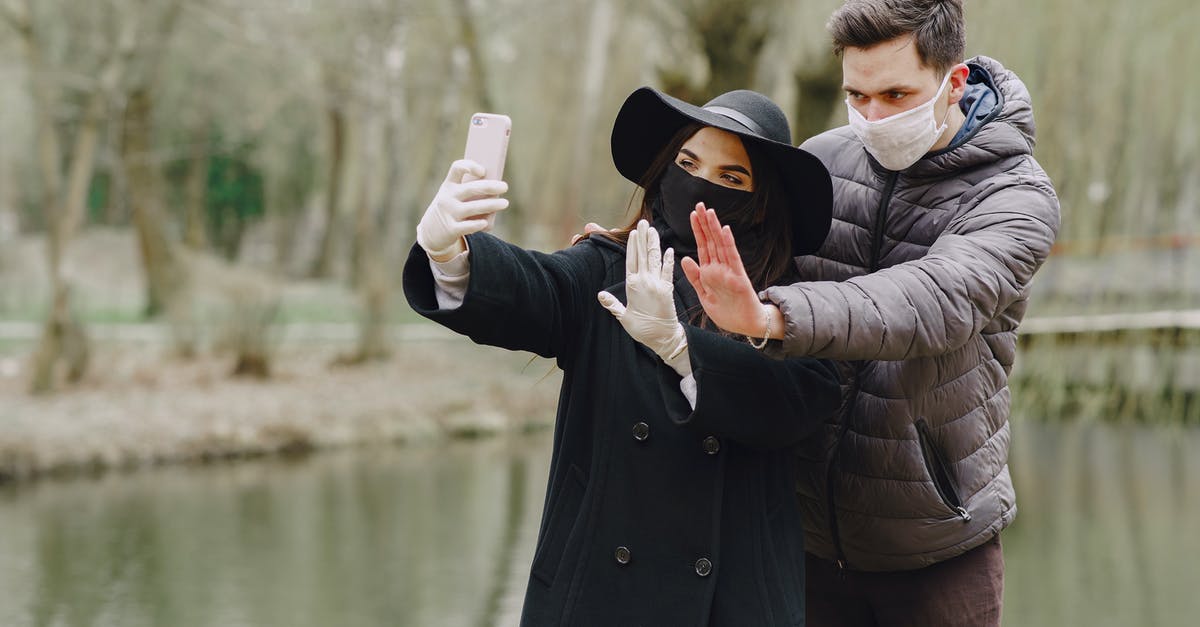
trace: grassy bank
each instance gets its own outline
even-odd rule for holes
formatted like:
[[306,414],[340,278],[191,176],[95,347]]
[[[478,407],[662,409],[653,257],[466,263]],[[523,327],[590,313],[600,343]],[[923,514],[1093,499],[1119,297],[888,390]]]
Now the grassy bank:
[[559,377],[551,362],[455,339],[405,343],[389,361],[356,367],[330,366],[339,354],[333,347],[295,347],[280,352],[276,374],[267,382],[231,379],[229,359],[213,356],[184,362],[168,355],[164,349],[100,346],[95,367],[81,386],[50,397],[27,396],[19,362],[8,356],[0,371],[0,479],[9,480],[104,470],[297,453],[333,447],[427,443],[465,437],[541,429],[552,423]]

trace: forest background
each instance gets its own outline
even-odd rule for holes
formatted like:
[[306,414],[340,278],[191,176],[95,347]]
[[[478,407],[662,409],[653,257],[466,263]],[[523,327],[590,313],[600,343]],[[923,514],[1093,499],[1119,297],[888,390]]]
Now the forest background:
[[[730,88],[764,91],[785,106],[796,142],[844,122],[839,66],[823,27],[837,0],[593,0],[587,3],[552,0],[258,0],[0,0],[0,389],[12,418],[0,432],[0,465],[9,476],[62,468],[302,449],[329,444],[484,430],[547,420],[538,409],[554,394],[549,362],[509,373],[497,351],[466,351],[468,365],[446,356],[463,349],[417,319],[399,293],[399,273],[417,222],[451,161],[461,155],[469,113],[503,111],[514,119],[507,174],[512,205],[498,224],[500,236],[546,251],[564,247],[585,222],[623,224],[633,189],[612,167],[608,147],[612,118],[627,93],[646,83],[698,104]],[[1193,314],[1200,296],[1200,85],[1178,73],[1200,58],[1197,5],[1176,1],[978,0],[967,3],[969,53],[995,56],[1021,76],[1033,95],[1038,132],[1036,153],[1062,196],[1063,226],[1054,254],[1035,284],[1017,383],[1017,401],[1045,408],[1041,415],[1163,422],[1200,422],[1193,326],[1175,324]],[[491,391],[479,401],[455,393],[470,380]]]

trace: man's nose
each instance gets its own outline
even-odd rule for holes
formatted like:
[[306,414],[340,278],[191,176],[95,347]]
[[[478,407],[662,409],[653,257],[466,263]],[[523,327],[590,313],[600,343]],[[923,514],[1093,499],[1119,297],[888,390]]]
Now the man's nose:
[[887,117],[888,115],[882,104],[875,100],[870,100],[867,104],[863,112],[863,116],[869,121],[873,122]]

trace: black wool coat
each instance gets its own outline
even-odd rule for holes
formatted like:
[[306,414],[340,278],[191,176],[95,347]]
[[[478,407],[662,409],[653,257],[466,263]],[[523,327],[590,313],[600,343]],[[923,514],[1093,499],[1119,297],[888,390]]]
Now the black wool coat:
[[[625,252],[622,246],[597,237],[551,255],[524,250],[484,233],[469,235],[470,279],[462,306],[440,311],[435,298],[435,284],[426,254],[415,245],[404,268],[403,283],[408,302],[416,312],[481,343],[555,358],[564,375],[556,420],[548,489],[521,622],[524,627],[569,625],[607,627],[745,626],[804,625],[804,596],[802,526],[794,491],[794,444],[815,430],[840,402],[839,381],[830,363],[811,359],[775,360],[732,338],[685,324],[698,395],[694,412],[679,389],[680,377],[648,349],[634,341],[595,296],[603,288],[624,301]],[[681,294],[693,294],[681,272],[676,275],[676,308],[684,316]]]

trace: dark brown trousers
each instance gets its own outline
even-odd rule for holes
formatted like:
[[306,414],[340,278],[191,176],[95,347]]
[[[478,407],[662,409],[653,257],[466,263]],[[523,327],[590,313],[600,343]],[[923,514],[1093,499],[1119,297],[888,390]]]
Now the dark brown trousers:
[[918,570],[882,572],[841,571],[835,564],[808,554],[806,558],[806,600],[807,627],[1000,627],[1004,565],[1000,541],[998,537],[957,557]]

